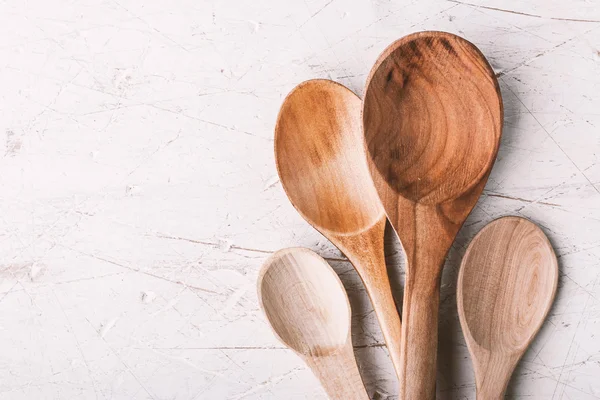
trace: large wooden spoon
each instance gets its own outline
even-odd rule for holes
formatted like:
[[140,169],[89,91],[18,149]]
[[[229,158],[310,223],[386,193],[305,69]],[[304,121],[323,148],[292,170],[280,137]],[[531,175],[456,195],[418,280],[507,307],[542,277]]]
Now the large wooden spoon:
[[478,199],[488,177],[497,153],[502,128],[503,110],[499,87],[492,69],[478,49],[466,40],[448,33],[438,32],[421,32],[400,39],[386,49],[375,64],[368,79],[363,106],[363,124],[369,169],[388,217],[402,243],[407,259],[403,307],[402,348],[400,374],[400,399],[434,399],[435,389],[440,276],[446,255],[457,233]]
[[482,229],[471,242],[463,259],[459,274],[457,292],[457,303],[461,325],[475,368],[477,398],[481,400],[497,400],[502,399],[515,366],[539,330],[550,309],[557,288],[558,270],[557,259],[549,241],[540,228],[526,219],[515,217],[505,217],[494,221]]
[[278,251],[266,261],[258,278],[258,295],[259,301],[277,337],[300,356],[313,371],[331,399],[348,400],[369,400],[355,360],[351,339],[351,310],[345,291],[338,277],[325,260],[310,250],[299,248],[290,248]]
[[392,294],[386,268],[383,242],[386,217],[369,174],[363,151],[363,143],[360,118],[361,102],[357,96],[344,86],[328,80],[312,80],[300,84],[287,96],[280,110],[275,131],[275,151],[277,167],[282,184],[291,202],[301,215],[344,253],[352,263],[362,279],[379,321],[393,363],[398,371],[400,357],[401,322]]

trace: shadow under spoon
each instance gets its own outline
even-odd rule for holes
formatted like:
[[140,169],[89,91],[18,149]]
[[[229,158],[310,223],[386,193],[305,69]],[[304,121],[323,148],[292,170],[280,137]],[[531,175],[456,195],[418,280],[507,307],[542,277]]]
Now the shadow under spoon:
[[314,372],[330,398],[334,400],[369,400],[356,363],[351,340],[351,311],[347,296],[341,282],[336,274],[326,261],[310,250],[301,248],[290,248],[281,250],[272,255],[265,263],[258,279],[258,296],[260,304],[277,337],[287,346],[296,352]]
[[292,204],[308,222],[342,251],[347,256],[362,279],[376,314],[394,366],[398,372],[400,356],[401,322],[392,294],[385,262],[384,247],[385,214],[370,176],[365,158],[360,119],[361,101],[356,95],[344,86],[328,80],[311,80],[303,83],[293,89],[282,104],[275,131],[275,154],[277,167],[282,185]]
[[558,276],[557,259],[549,241],[540,228],[526,219],[517,217],[503,217],[492,222],[483,228],[470,243],[462,262],[458,278],[457,303],[460,321],[467,345],[474,365],[478,400],[494,400],[503,399],[509,381],[515,367],[541,327],[549,311],[556,292]]

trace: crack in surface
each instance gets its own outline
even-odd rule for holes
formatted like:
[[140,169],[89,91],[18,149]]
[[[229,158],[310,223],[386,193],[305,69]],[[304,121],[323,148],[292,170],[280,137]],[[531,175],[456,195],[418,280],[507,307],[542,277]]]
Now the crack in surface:
[[600,20],[588,19],[567,18],[559,17],[551,17],[528,13],[512,10],[475,4],[456,0],[447,0],[450,2],[477,8],[480,8],[494,11],[514,14],[524,16],[535,18],[546,19],[560,21],[578,22],[591,23],[600,23]]

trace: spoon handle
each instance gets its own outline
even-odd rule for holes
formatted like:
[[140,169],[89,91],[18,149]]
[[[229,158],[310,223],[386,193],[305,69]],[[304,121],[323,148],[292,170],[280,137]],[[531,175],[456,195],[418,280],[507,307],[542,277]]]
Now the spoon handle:
[[324,389],[331,400],[369,400],[369,398],[357,366],[350,337],[349,337],[346,345],[341,348],[339,352],[331,355],[321,356],[306,357],[305,361],[319,380]]
[[419,284],[414,281],[410,282],[407,273],[407,281],[405,286],[403,308],[402,355],[402,362],[400,376],[400,399],[413,400],[411,399],[430,400],[435,399],[435,388],[437,365],[438,321],[439,299],[439,284],[431,285]]
[[[404,286],[404,300],[402,304],[402,363],[400,373],[400,399],[435,400],[435,386],[437,367],[438,326],[438,313],[440,305],[440,282],[446,255],[461,225],[453,223],[446,215],[459,216],[456,218],[466,218],[469,210],[463,215],[441,207],[432,210],[430,206],[415,205],[412,219],[407,214],[402,221],[403,231],[400,237],[406,256],[406,274]],[[396,218],[394,226],[399,226],[400,221]]]
[[384,249],[384,234],[386,221],[385,217],[367,231],[355,236],[339,236],[334,238],[336,244],[349,259],[360,276],[368,294],[379,323],[389,354],[397,374],[399,374],[401,362],[401,320],[393,296],[387,272]]
[[474,356],[476,383],[477,400],[499,400],[504,399],[506,389],[519,358],[518,354],[498,354],[482,351],[478,351]]
[[397,375],[399,374],[401,362],[401,345],[402,329],[400,317],[392,293],[387,273],[385,262],[377,266],[381,272],[377,277],[372,276],[368,277],[361,275],[365,287],[374,309],[392,362]]
[[[440,294],[440,283],[441,273],[447,251],[452,241],[451,237],[440,235],[428,235],[416,230],[414,236],[405,235],[401,240],[406,253],[407,261],[403,305],[402,350],[402,359],[400,379],[400,399],[413,400],[433,400],[435,396],[435,388],[437,367],[438,317]],[[438,220],[425,220],[427,228],[433,227],[434,231],[438,228],[435,224]]]

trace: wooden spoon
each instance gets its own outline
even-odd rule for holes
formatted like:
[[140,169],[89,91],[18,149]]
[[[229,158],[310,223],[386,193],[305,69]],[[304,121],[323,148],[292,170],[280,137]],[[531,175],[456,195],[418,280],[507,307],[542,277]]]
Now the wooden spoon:
[[258,279],[258,295],[259,301],[277,337],[300,356],[313,371],[331,399],[348,400],[362,400],[369,399],[360,375],[354,355],[351,339],[351,310],[345,291],[337,275],[325,260],[310,250],[301,248],[291,248],[281,250],[272,255],[265,263]]
[[488,177],[497,153],[502,128],[503,110],[499,87],[492,69],[478,49],[466,40],[448,33],[438,32],[421,32],[399,39],[385,50],[371,71],[367,84],[363,106],[363,124],[369,169],[388,217],[403,245],[407,259],[403,308],[402,345],[400,376],[400,399],[434,399],[435,389],[440,276],[446,255],[457,233],[478,199]]
[[558,277],[557,259],[549,241],[540,228],[526,219],[517,217],[504,217],[494,221],[482,229],[471,242],[463,259],[458,278],[457,303],[461,325],[475,368],[477,399],[502,399],[515,366],[539,330],[549,311],[555,295]]
[[379,321],[393,364],[398,369],[400,357],[401,322],[392,294],[386,268],[383,242],[386,217],[369,174],[364,155],[360,120],[361,102],[357,96],[344,86],[328,80],[312,80],[303,83],[292,90],[283,103],[279,114],[275,131],[275,151],[277,167],[282,184],[291,202],[301,215],[344,253],[352,263],[363,281]]

